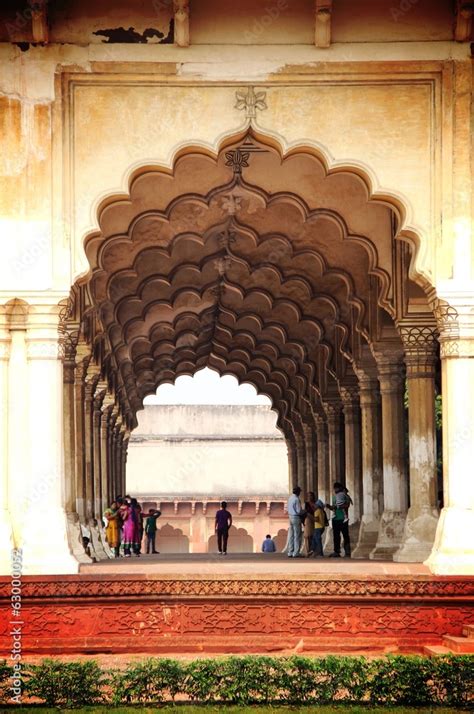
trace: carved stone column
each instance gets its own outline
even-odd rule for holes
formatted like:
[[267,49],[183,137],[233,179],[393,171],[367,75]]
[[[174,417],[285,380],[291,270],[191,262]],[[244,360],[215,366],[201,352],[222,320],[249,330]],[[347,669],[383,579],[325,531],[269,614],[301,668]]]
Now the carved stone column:
[[316,428],[317,450],[317,474],[318,476],[316,494],[324,503],[329,502],[331,491],[329,471],[329,441],[327,425],[325,418],[321,415],[317,415],[314,419]]
[[474,285],[471,290],[447,295],[450,304],[442,301],[435,310],[440,336],[442,371],[443,456],[444,505],[439,520],[432,552],[426,563],[434,573],[444,575],[474,575],[474,479],[472,474],[474,462],[474,314],[472,308],[474,301]]
[[128,454],[128,447],[130,436],[130,431],[126,428],[124,435],[122,445],[122,491],[125,491],[126,487],[126,473]]
[[306,480],[306,457],[305,444],[304,439],[302,433],[294,429],[294,439],[296,447],[296,455],[297,477],[297,483],[304,491]]
[[[23,549],[23,566],[25,574],[56,573],[72,573],[78,571],[78,562],[71,554],[68,542],[66,514],[64,506],[63,411],[63,377],[58,329],[59,325],[59,307],[55,305],[32,305],[29,312],[26,338],[28,366],[28,392],[29,420],[24,425],[29,456],[28,474],[24,485],[26,500],[24,525],[21,536],[21,545]],[[46,528],[45,537],[39,537],[34,524],[43,523]]]
[[108,477],[109,481],[108,486],[109,493],[111,498],[114,499],[119,493],[123,496],[126,494],[116,490],[116,475],[115,471],[116,467],[115,454],[115,426],[119,412],[119,408],[117,404],[114,404],[109,416],[108,423],[108,462],[109,466],[108,471]]
[[8,470],[8,409],[9,377],[10,333],[3,321],[4,315],[0,312],[0,433],[0,573],[5,575],[11,572],[11,556],[13,545],[13,533],[9,505]]
[[76,510],[81,521],[85,523],[86,515],[86,498],[85,475],[85,437],[84,414],[85,384],[85,377],[90,357],[90,348],[84,344],[79,344],[77,348],[74,388],[74,431],[75,439],[74,448],[75,460],[74,458],[75,480]]
[[343,484],[345,480],[345,465],[343,421],[342,403],[333,401],[324,403],[324,408],[326,412],[329,442],[328,441],[329,451],[329,466],[330,492],[331,494],[334,481],[341,481]]
[[380,518],[383,511],[383,470],[382,447],[382,422],[380,392],[378,380],[372,376],[359,374],[359,394],[361,413],[363,502],[361,524],[358,543],[353,553],[353,558],[367,558],[376,545],[380,524]]
[[93,443],[93,490],[94,494],[93,507],[93,517],[101,522],[102,516],[102,502],[103,498],[102,489],[102,468],[101,445],[102,404],[105,394],[104,386],[99,383],[96,390],[93,401],[93,435],[92,439]]
[[109,475],[109,446],[108,439],[110,414],[114,403],[112,395],[106,394],[101,407],[100,446],[101,468],[101,509],[102,513],[110,504],[112,500],[117,494],[112,494],[110,490]]
[[88,523],[93,517],[94,488],[93,465],[93,402],[94,394],[98,377],[97,371],[93,367],[87,371],[84,392],[84,470],[85,492],[85,518]]
[[303,422],[302,428],[303,430],[305,449],[306,477],[304,488],[307,492],[313,491],[316,495],[317,487],[317,476],[315,460],[315,447],[314,443],[315,441],[314,426],[308,422]]
[[285,438],[287,450],[288,459],[289,475],[289,490],[291,491],[297,484],[297,469],[296,446],[292,436],[286,435]]
[[[78,495],[76,491],[77,486],[76,473],[76,429],[75,416],[76,410],[75,401],[77,333],[66,333],[63,338],[63,395],[64,435],[64,463],[65,485],[65,503],[69,545],[74,556],[79,562],[92,562],[90,557],[86,554],[82,542],[82,535],[79,515],[77,511]],[[83,496],[81,492],[81,500],[83,503]]]
[[363,496],[362,483],[361,450],[361,420],[358,391],[357,387],[341,387],[341,396],[343,404],[345,439],[345,483],[353,501],[350,513],[351,531],[351,538],[355,543],[358,539],[362,510],[362,500]]
[[394,560],[400,562],[423,562],[431,552],[438,522],[437,491],[435,400],[435,382],[437,358],[437,331],[429,327],[402,328],[402,337],[404,342],[408,392],[410,507],[407,514],[401,547],[394,556]]
[[122,484],[120,465],[121,453],[121,443],[120,439],[121,435],[121,428],[122,424],[121,419],[121,415],[119,415],[115,424],[113,431],[112,448],[113,446],[113,462],[114,466],[113,471],[113,479],[114,477],[113,487],[114,495],[120,492]]
[[391,560],[400,545],[408,507],[408,489],[405,458],[405,446],[404,381],[405,371],[402,354],[393,352],[377,356],[377,363],[382,399],[382,425],[384,509],[381,519],[377,543],[370,555],[370,559],[382,559]]

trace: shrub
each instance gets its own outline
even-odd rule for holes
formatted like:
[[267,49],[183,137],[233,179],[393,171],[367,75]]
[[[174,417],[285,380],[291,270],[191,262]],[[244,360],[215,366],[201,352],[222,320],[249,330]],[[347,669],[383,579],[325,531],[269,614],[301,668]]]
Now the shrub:
[[11,692],[10,688],[11,684],[11,678],[13,673],[13,669],[7,665],[6,660],[0,660],[0,701],[7,701],[10,697]]
[[49,706],[64,706],[72,708],[83,705],[91,705],[103,701],[104,697],[103,688],[109,679],[95,661],[73,662],[62,662],[45,658],[39,665],[29,665],[26,670],[25,691],[29,696],[41,699]]
[[177,694],[182,691],[185,677],[185,671],[181,663],[175,660],[150,658],[141,662],[130,665],[124,670],[115,672],[112,682],[112,699],[115,704],[126,703],[147,703],[160,702],[170,699],[174,700]]
[[[107,703],[111,699],[114,704],[150,704],[174,700],[179,692],[192,701],[216,703],[253,704],[288,703],[292,704],[365,703],[387,706],[397,705],[406,706],[443,705],[455,707],[470,705],[474,702],[474,657],[467,655],[452,655],[429,659],[421,657],[398,655],[370,661],[364,658],[329,656],[322,658],[297,656],[286,658],[254,656],[196,660],[189,662],[152,658],[130,665],[125,669],[106,673],[94,661],[68,662],[46,659],[39,665],[23,666],[23,685],[26,696],[37,698],[47,705],[65,708]],[[0,697],[6,703],[10,698],[10,678],[13,670],[0,660]]]
[[284,670],[284,662],[275,658],[260,656],[231,657],[222,661],[220,690],[219,694],[223,701],[239,704],[268,703],[277,700],[281,687],[281,681]]
[[417,706],[431,703],[433,699],[432,681],[433,671],[433,660],[417,656],[389,656],[385,659],[380,659],[373,662],[370,674],[370,702],[375,704],[396,705],[413,705]]
[[448,655],[432,660],[432,667],[433,667],[431,688],[433,695],[433,700],[442,702],[447,705],[459,707],[473,702],[474,698],[474,657],[467,655]]
[[222,673],[222,660],[212,659],[203,659],[189,662],[186,668],[187,674],[185,685],[185,692],[191,700],[204,702],[213,701],[217,701],[220,697],[220,688]]

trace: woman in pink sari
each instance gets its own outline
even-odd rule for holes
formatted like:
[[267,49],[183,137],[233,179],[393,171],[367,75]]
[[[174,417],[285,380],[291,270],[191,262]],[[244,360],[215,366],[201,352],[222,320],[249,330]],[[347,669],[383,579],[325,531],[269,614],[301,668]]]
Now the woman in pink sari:
[[124,553],[125,557],[131,557],[131,549],[138,558],[140,555],[140,532],[139,513],[137,507],[137,503],[136,499],[131,499],[130,505],[124,504],[123,505],[120,510],[123,523],[123,531],[122,540],[124,548]]

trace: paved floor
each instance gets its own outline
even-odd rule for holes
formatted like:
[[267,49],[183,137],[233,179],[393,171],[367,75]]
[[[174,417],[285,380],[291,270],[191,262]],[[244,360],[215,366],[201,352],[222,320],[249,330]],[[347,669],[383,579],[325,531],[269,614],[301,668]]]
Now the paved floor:
[[216,554],[162,554],[151,556],[143,555],[139,557],[122,558],[81,565],[80,572],[94,574],[162,574],[200,576],[207,575],[229,576],[233,575],[270,576],[279,574],[284,575],[324,575],[343,574],[347,577],[356,577],[366,575],[427,575],[431,571],[421,563],[397,563],[380,561],[328,558],[290,558],[282,554],[230,554],[223,556]]

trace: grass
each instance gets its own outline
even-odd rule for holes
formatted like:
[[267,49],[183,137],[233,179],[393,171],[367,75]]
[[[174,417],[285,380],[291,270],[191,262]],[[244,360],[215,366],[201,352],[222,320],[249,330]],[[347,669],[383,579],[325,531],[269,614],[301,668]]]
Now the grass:
[[160,712],[179,714],[291,714],[299,712],[306,714],[386,714],[390,711],[394,714],[452,714],[456,712],[470,712],[466,709],[458,709],[442,707],[425,707],[415,708],[393,707],[373,707],[358,705],[325,706],[298,706],[294,707],[286,706],[262,707],[211,705],[202,706],[196,705],[168,705],[152,707],[134,705],[129,707],[123,706],[116,707],[108,706],[87,707],[76,709],[58,709],[32,705],[19,707],[7,707],[1,711],[9,714],[15,712],[19,713],[27,711],[43,714],[55,714],[69,712],[76,714],[106,714],[111,711],[115,714],[130,714],[137,711],[143,714],[148,714]]

